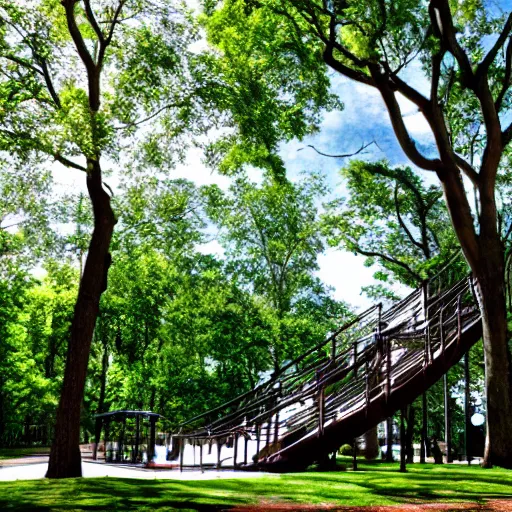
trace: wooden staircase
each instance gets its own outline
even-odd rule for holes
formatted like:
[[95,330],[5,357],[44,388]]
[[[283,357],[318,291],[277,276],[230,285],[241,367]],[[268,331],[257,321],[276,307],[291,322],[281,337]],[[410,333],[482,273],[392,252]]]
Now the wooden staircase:
[[333,333],[323,342],[286,365],[267,382],[219,407],[193,418],[181,426],[180,431],[172,436],[173,454],[180,467],[206,467],[277,471],[294,471],[302,469],[353,440],[413,401],[444,375],[481,337],[480,313],[476,303],[473,279],[467,277],[442,290],[440,274],[383,313],[380,303],[369,309]]

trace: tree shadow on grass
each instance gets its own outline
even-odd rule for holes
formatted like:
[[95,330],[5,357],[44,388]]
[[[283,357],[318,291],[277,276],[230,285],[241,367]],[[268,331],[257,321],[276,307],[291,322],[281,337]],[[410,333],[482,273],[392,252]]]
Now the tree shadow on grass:
[[[42,512],[73,511],[108,511],[115,510],[205,512],[217,512],[231,508],[224,497],[210,497],[200,494],[192,489],[188,490],[178,485],[174,486],[162,481],[123,479],[107,478],[103,479],[84,479],[53,481],[44,480],[35,482],[12,482],[11,486],[0,485],[0,510],[38,511]],[[9,492],[9,486],[14,491]]]
[[375,497],[386,498],[396,503],[405,503],[432,502],[436,501],[481,502],[493,499],[512,499],[512,473],[504,470],[491,471],[487,470],[449,467],[441,469],[438,467],[426,473],[423,466],[412,467],[408,473],[399,473],[395,467],[394,471],[389,467],[382,468],[377,465],[370,468],[366,467],[361,471],[336,474],[329,473],[304,475],[304,480],[311,484],[315,481],[340,487],[340,493],[337,497],[338,503],[344,502],[343,485],[356,485],[361,494],[371,498],[375,504]]
[[278,503],[318,505],[322,503],[353,506],[383,504],[450,502],[481,502],[493,499],[503,499],[512,497],[512,472],[463,468],[427,468],[417,465],[407,473],[399,473],[395,467],[369,466],[365,465],[362,471],[352,472],[302,473],[245,480],[233,479],[219,479],[194,481],[172,480],[143,480],[108,478],[64,480],[58,481],[7,482],[0,484],[0,510],[42,511],[46,512],[115,510],[216,512],[254,503]]

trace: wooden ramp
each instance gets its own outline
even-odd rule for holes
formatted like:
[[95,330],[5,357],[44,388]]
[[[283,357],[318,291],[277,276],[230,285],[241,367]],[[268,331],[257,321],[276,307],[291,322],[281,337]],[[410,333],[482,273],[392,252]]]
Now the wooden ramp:
[[386,311],[380,305],[374,306],[333,333],[323,342],[286,365],[267,382],[221,406],[191,419],[182,425],[180,431],[172,436],[173,456],[182,467],[206,467],[275,471],[296,471],[304,468],[361,435],[413,401],[444,375],[481,337],[480,314],[476,303],[473,280],[470,276],[442,290],[441,275],[431,280]]

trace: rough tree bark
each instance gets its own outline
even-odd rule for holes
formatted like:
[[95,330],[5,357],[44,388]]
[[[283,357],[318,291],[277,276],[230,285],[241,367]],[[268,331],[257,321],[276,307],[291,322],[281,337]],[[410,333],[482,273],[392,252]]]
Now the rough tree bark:
[[489,468],[492,464],[512,468],[512,439],[510,425],[510,419],[512,415],[512,405],[510,385],[510,354],[507,339],[506,309],[503,274],[504,270],[503,251],[495,249],[494,254],[486,260],[481,263],[482,268],[478,276],[478,293],[483,327],[485,360],[487,412],[486,417],[486,442],[484,460],[484,466]]
[[406,461],[408,465],[414,463],[414,446],[413,442],[414,434],[414,424],[415,412],[414,403],[409,405],[407,409],[406,436]]
[[82,404],[91,343],[95,325],[99,310],[99,303],[101,296],[107,285],[107,275],[111,260],[109,248],[114,227],[116,220],[110,205],[110,196],[103,190],[100,165],[98,161],[88,161],[88,169],[87,184],[94,212],[94,228],[79,289],[72,325],[60,402],[57,412],[54,442],[51,449],[48,471],[46,477],[51,478],[81,477],[81,457],[79,448],[80,428],[80,412]]

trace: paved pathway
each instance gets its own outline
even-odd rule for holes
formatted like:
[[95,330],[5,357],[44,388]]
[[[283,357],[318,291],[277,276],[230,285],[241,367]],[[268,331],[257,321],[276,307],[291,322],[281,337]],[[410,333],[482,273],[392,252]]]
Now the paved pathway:
[[[82,466],[83,476],[87,478],[107,477],[145,479],[165,479],[188,480],[200,480],[244,478],[257,478],[263,476],[269,476],[269,473],[234,471],[221,471],[209,470],[202,473],[196,470],[179,472],[179,470],[149,470],[142,468],[121,467],[112,465],[83,461]],[[0,481],[29,480],[40,479],[44,478],[47,468],[47,462],[9,466],[4,466],[0,468]]]

